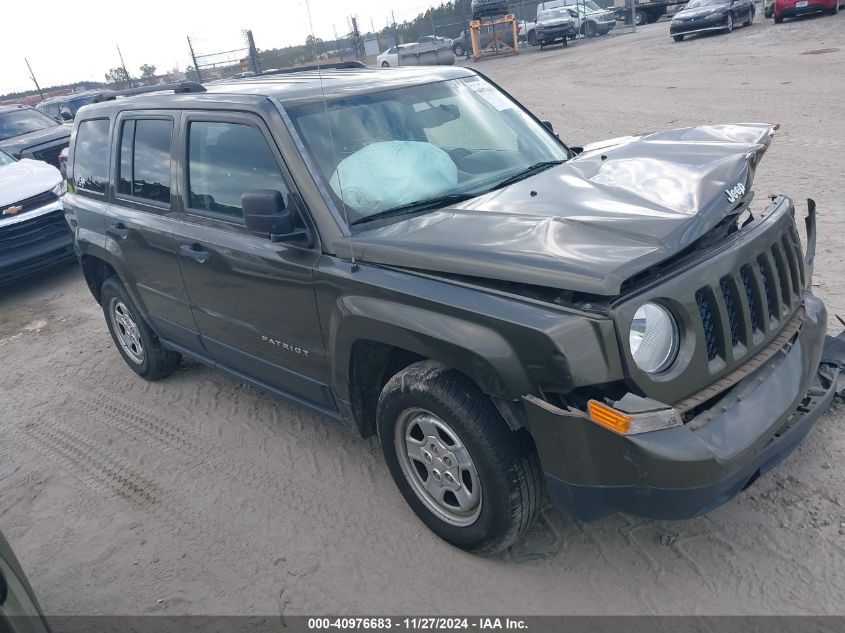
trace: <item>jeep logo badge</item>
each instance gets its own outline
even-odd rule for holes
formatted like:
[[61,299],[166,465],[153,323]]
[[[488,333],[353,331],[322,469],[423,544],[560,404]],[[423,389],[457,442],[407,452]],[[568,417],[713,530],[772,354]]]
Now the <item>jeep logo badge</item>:
[[724,190],[728,198],[729,202],[733,203],[742,198],[746,191],[744,184],[738,182],[733,188],[729,190]]
[[12,216],[17,214],[21,212],[23,207],[19,205],[17,206],[11,206],[5,209],[2,213],[3,216]]

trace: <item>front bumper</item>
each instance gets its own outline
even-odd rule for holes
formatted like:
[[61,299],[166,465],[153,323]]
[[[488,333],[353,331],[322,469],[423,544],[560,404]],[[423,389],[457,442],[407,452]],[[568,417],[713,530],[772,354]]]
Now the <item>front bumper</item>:
[[547,27],[537,30],[537,37],[538,41],[546,42],[550,42],[567,37],[574,37],[577,33],[574,23],[568,25],[557,27]]
[[579,411],[560,409],[533,397],[524,397],[529,427],[537,445],[551,499],[557,507],[589,521],[613,509],[653,518],[680,519],[702,514],[726,502],[789,454],[830,404],[835,392],[840,365],[820,361],[825,340],[826,311],[822,302],[808,292],[804,297],[804,320],[795,337],[765,363],[683,426],[629,436],[619,435],[592,422]]
[[62,263],[73,261],[75,257],[73,246],[73,236],[63,215],[61,200],[57,200],[41,207],[0,221],[0,285],[37,273]]
[[727,15],[718,15],[716,16],[709,16],[694,20],[689,20],[681,22],[672,21],[670,24],[670,36],[681,35],[689,35],[707,32],[727,30]]

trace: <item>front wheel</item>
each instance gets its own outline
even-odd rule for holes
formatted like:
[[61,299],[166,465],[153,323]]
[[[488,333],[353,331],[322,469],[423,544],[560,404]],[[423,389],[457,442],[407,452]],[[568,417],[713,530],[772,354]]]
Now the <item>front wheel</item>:
[[460,57],[464,56],[465,52],[464,46],[460,44],[455,44],[453,48],[453,52],[456,57]]
[[536,522],[544,496],[544,486],[539,462],[533,442],[527,432],[512,432],[491,400],[464,375],[435,361],[423,361],[410,366],[391,378],[382,391],[378,402],[377,423],[380,444],[391,475],[404,498],[420,519],[439,537],[460,548],[483,553],[499,552],[510,546]]
[[755,13],[755,9],[754,11],[753,7],[749,13],[747,21],[744,22],[743,26],[750,26],[752,25]]
[[733,15],[729,13],[727,17],[727,20],[725,30],[727,33],[731,33],[733,29]]
[[101,303],[110,333],[119,352],[131,369],[144,378],[152,381],[166,376],[174,371],[181,363],[181,355],[164,347],[146,323],[120,280],[115,277],[110,277],[103,284],[100,295]]
[[683,41],[684,37],[684,35],[674,35],[673,38],[675,42],[679,42]]
[[388,62],[387,61],[383,61],[381,64],[382,69],[383,68],[386,68],[390,66]]
[[645,24],[647,20],[647,17],[644,11],[636,10],[634,20],[636,26],[641,26]]
[[775,15],[774,18],[774,23],[776,24],[780,24],[782,23],[784,19],[783,16],[779,16]]
[[528,43],[532,46],[536,46],[538,43],[536,32],[533,30],[528,33],[527,37]]

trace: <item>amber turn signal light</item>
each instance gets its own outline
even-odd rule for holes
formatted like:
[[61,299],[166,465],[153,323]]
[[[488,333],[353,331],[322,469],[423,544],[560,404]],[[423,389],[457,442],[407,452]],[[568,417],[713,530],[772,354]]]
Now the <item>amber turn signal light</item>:
[[616,432],[622,434],[627,434],[630,428],[632,420],[631,416],[620,412],[606,405],[594,400],[589,400],[588,405],[588,413],[591,420]]

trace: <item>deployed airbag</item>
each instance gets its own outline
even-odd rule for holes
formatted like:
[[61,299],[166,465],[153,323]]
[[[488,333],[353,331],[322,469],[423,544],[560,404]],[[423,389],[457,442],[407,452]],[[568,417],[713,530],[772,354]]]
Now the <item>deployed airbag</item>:
[[340,162],[330,180],[330,185],[337,196],[346,204],[365,216],[384,210],[440,195],[454,189],[458,181],[457,166],[445,151],[427,142],[409,141],[388,141],[372,143],[357,151]]

